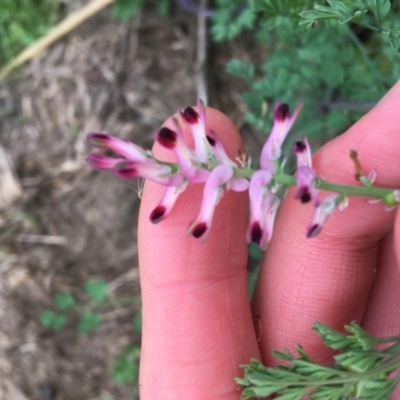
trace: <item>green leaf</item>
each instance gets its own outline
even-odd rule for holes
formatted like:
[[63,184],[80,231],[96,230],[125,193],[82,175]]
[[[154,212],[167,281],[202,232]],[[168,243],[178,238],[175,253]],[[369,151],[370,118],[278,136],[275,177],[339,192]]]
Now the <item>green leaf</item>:
[[234,39],[237,36],[245,29],[251,29],[254,25],[256,18],[255,14],[251,7],[250,2],[243,3],[241,0],[217,0],[216,3],[217,7],[216,12],[211,19],[212,24],[211,29],[211,33],[215,41],[230,40]]
[[400,47],[400,40],[398,35],[391,30],[388,33],[388,38],[390,42],[391,46],[393,50],[398,51]]
[[109,288],[108,287],[108,283],[104,280],[91,280],[93,281],[89,281],[85,284],[84,291],[99,305],[103,304],[106,297],[108,293]]
[[335,330],[321,323],[316,322],[312,328],[312,330],[317,331],[324,343],[328,346],[334,349],[344,349],[348,348],[353,345],[353,341],[347,336],[338,332]]
[[139,333],[142,332],[142,309],[140,308],[136,314],[133,321],[133,327],[134,331],[139,332]]
[[121,353],[116,356],[111,372],[113,381],[118,384],[128,384],[133,382],[137,379],[139,358],[140,358],[140,347],[136,346],[126,346]]
[[52,325],[52,328],[57,331],[62,329],[66,324],[67,320],[67,318],[65,315],[59,314],[55,314]]
[[234,76],[236,76],[244,79],[249,82],[253,80],[254,76],[254,65],[251,63],[245,62],[237,59],[233,59],[228,62],[228,63],[225,68],[226,72]]
[[330,7],[319,5],[314,6],[313,10],[304,11],[299,14],[304,20],[299,23],[301,24],[307,24],[312,26],[315,21],[320,20],[336,19],[340,24],[344,24],[349,22],[360,17],[364,13],[368,10],[355,10],[344,3],[344,2],[336,0],[328,0]]
[[96,313],[86,312],[81,316],[78,326],[78,332],[84,334],[91,332],[97,329],[100,324],[100,315]]
[[45,310],[41,315],[40,317],[40,321],[43,327],[56,330],[57,331],[61,329],[65,326],[67,319],[65,315],[54,313],[53,311],[49,310]]
[[341,1],[335,0],[328,0],[328,2],[331,6],[334,9],[342,15],[350,14],[351,10]]
[[112,11],[115,18],[122,20],[127,20],[131,18],[137,14],[143,7],[146,1],[147,0],[117,0],[114,6]]
[[389,12],[391,7],[391,3],[390,0],[363,0],[370,8],[374,13],[381,21]]
[[54,302],[55,306],[61,310],[67,311],[74,307],[75,303],[74,297],[69,293],[57,293],[54,297]]
[[349,325],[345,326],[345,329],[349,332],[353,334],[352,340],[356,343],[360,345],[360,347],[364,350],[369,350],[379,343],[379,339],[369,334],[363,329],[355,322],[354,321]]
[[382,353],[361,351],[356,352],[354,351],[350,351],[345,353],[334,356],[337,363],[346,369],[358,372],[363,372],[371,369],[378,364],[381,359],[386,358]]
[[45,310],[41,315],[40,317],[40,321],[43,327],[48,328],[50,328],[52,325],[52,321],[53,323],[55,313],[54,312],[49,310]]

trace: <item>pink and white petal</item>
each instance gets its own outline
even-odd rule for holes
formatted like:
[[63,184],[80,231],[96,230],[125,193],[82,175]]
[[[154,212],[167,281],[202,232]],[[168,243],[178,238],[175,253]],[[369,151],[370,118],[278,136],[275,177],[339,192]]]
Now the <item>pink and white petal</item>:
[[306,236],[309,238],[314,237],[319,234],[323,226],[335,210],[338,204],[338,199],[341,195],[331,193],[331,194],[327,195],[323,201],[317,206],[312,220],[308,228],[307,227],[307,232]]
[[299,104],[296,108],[292,116],[290,117],[288,105],[278,102],[274,110],[274,123],[270,134],[262,150],[260,161],[261,168],[265,169],[264,165],[269,164],[269,160],[275,160],[279,158],[281,154],[281,148],[286,137],[297,118],[302,108],[302,104]]
[[121,178],[125,179],[129,179],[139,177],[152,180],[153,181],[160,184],[170,186],[175,186],[181,184],[184,178],[181,174],[177,172],[173,172],[169,166],[158,164],[152,160],[148,160],[150,161],[144,163],[126,162],[114,169],[115,175]]
[[[238,166],[235,162],[230,159],[225,151],[225,150],[219,137],[216,132],[210,130],[209,135],[209,142],[211,145],[215,158],[222,164],[225,164],[230,166],[233,168],[237,168]],[[212,142],[210,143],[210,138]]]
[[263,223],[265,207],[265,201],[269,199],[268,192],[268,186],[272,179],[272,175],[269,171],[263,170],[259,170],[252,175],[249,186],[250,210],[250,223],[247,232],[247,241],[259,244],[264,234],[265,224]]
[[172,150],[175,154],[178,160],[179,165],[184,176],[192,182],[195,183],[200,183],[205,182],[209,174],[209,171],[202,168],[201,163],[196,154],[188,147],[184,141],[182,132],[178,123],[175,121],[176,130],[172,130],[166,127],[161,128],[157,135],[157,141],[163,146]]
[[261,250],[265,250],[272,237],[276,216],[278,210],[280,205],[280,199],[269,191],[268,196],[264,204],[265,208],[264,213],[265,217],[264,221],[263,234],[259,245]]
[[205,109],[203,101],[200,98],[198,104],[199,113],[197,113],[192,107],[188,107],[184,110],[180,112],[183,118],[188,124],[191,130],[193,136],[195,147],[195,153],[198,159],[203,163],[208,163],[213,154],[211,146],[207,139],[205,119]]
[[86,159],[87,164],[91,167],[97,169],[112,169],[118,164],[126,160],[123,158],[114,158],[98,153],[91,153]]
[[299,166],[297,170],[297,189],[296,198],[300,200],[302,203],[306,203],[312,200],[315,205],[319,203],[318,196],[319,191],[315,188],[314,183],[316,176],[316,172],[311,168],[307,166]]
[[149,218],[152,223],[157,223],[168,216],[172,210],[175,204],[177,199],[182,192],[187,188],[189,182],[185,179],[180,185],[176,186],[171,186],[167,187],[163,196],[160,202],[156,207],[151,213]]
[[145,161],[149,157],[149,153],[140,147],[133,143],[127,140],[121,139],[111,135],[104,133],[92,133],[88,135],[88,139],[91,145],[96,148],[108,149],[119,155],[120,155],[131,161],[141,162]]
[[234,177],[230,180],[229,185],[229,189],[238,192],[246,191],[249,187],[249,181],[247,178],[241,177]]
[[301,141],[298,141],[294,143],[294,149],[297,159],[297,163],[298,169],[301,165],[302,166],[312,167],[312,158],[311,149],[307,138],[303,137]]
[[212,220],[216,206],[219,202],[222,196],[225,186],[233,176],[233,170],[229,166],[223,165],[219,165],[211,172],[204,187],[203,198],[200,211],[198,216],[190,226],[188,230],[188,235],[192,235],[197,238],[202,238],[203,242],[207,238],[212,224]]

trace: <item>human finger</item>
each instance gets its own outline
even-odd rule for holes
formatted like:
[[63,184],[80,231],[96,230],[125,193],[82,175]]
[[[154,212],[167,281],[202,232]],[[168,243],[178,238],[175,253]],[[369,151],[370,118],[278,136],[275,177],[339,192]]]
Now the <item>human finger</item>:
[[[198,212],[202,196],[203,185],[190,185],[179,198],[170,215],[161,224],[153,225],[149,222],[149,216],[163,194],[164,188],[151,182],[145,183],[139,219],[139,256],[143,309],[143,334],[140,373],[140,391],[142,400],[159,398],[166,399],[184,398],[191,399],[240,399],[240,394],[233,379],[240,374],[239,365],[259,356],[248,299],[246,273],[247,247],[244,239],[247,222],[247,193],[228,192],[217,207],[209,237],[205,243],[185,235],[189,224]],[[233,159],[243,147],[238,131],[227,117],[214,109],[206,108],[206,127],[218,133],[229,156]],[[167,151],[156,144],[153,152],[161,159],[170,161],[174,159]],[[182,125],[186,142],[192,143],[188,128]],[[164,125],[174,130],[173,120],[169,118]]]
[[[312,206],[303,205],[294,199],[294,192],[290,191],[281,208],[272,241],[264,259],[254,297],[253,308],[257,326],[261,320],[263,330],[260,343],[263,360],[270,364],[274,362],[271,355],[271,349],[293,348],[295,344],[301,343],[309,353],[319,361],[327,361],[332,353],[325,348],[315,333],[309,330],[316,320],[339,329],[354,319],[360,321],[363,315],[373,279],[378,255],[379,241],[392,228],[394,212],[386,212],[382,204],[371,205],[364,199],[351,198],[349,207],[341,213],[335,212],[318,237],[309,240],[304,236],[313,212]],[[363,167],[367,172],[373,169],[377,172],[376,186],[398,187],[400,183],[400,171],[398,164],[400,149],[397,145],[400,121],[397,117],[400,100],[400,86],[398,83],[375,108],[345,133],[323,147],[313,158],[316,171],[326,179],[337,183],[355,184],[353,164],[349,157],[350,149],[357,150]]]

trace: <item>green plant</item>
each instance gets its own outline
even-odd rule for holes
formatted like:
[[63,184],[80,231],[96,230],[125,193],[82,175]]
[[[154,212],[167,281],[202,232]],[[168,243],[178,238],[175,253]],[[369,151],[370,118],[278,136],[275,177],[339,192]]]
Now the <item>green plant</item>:
[[[127,20],[135,16],[150,0],[116,0],[112,12],[114,17],[120,20]],[[163,16],[167,16],[170,12],[171,4],[172,0],[161,0],[157,2],[157,6],[159,13]]]
[[140,355],[140,346],[135,346],[129,345],[124,347],[121,353],[116,356],[111,372],[113,381],[118,384],[129,384],[133,382],[137,379],[138,371],[138,363]]
[[[248,85],[248,90],[240,95],[247,106],[246,120],[264,133],[269,133],[270,107],[278,100],[294,104],[301,98],[305,106],[297,126],[299,131],[306,132],[308,136],[326,140],[340,133],[358,119],[393,85],[399,75],[400,55],[385,44],[389,37],[393,48],[398,48],[398,23],[395,12],[398,8],[397,2],[393,2],[391,11],[389,1],[364,1],[350,2],[330,1],[324,5],[315,6],[311,11],[306,10],[314,5],[314,1],[297,2],[292,0],[253,0],[252,6],[256,16],[253,24],[255,45],[264,49],[266,55],[263,63],[257,64],[251,61],[231,60],[227,65],[226,71],[245,80]],[[364,4],[364,8],[356,9],[359,4]],[[304,23],[315,29],[304,28]],[[323,24],[317,24],[321,20],[327,21]],[[376,19],[375,25],[369,22]]]
[[253,27],[254,25],[256,16],[253,10],[247,1],[239,0],[216,0],[216,4],[217,8],[215,13],[212,18],[211,33],[215,41],[232,40],[245,30]]
[[[44,328],[58,332],[65,327],[70,316],[78,316],[77,332],[81,334],[88,334],[98,329],[101,323],[101,310],[115,305],[136,303],[136,298],[122,298],[114,300],[108,298],[109,290],[108,283],[104,280],[90,280],[85,283],[83,290],[90,300],[83,305],[78,305],[74,297],[71,293],[56,293],[53,298],[54,306],[56,310],[44,310],[40,316],[40,323]],[[136,345],[128,345],[123,348],[121,352],[115,358],[114,363],[111,369],[111,376],[114,382],[118,384],[129,384],[133,382],[137,379],[138,364],[140,353],[140,346]],[[135,332],[141,333],[142,325],[142,318],[140,307],[133,320],[132,327]]]
[[79,333],[85,334],[96,330],[100,324],[101,316],[97,310],[99,306],[103,305],[108,293],[108,284],[103,280],[91,280],[86,283],[84,287],[84,292],[89,296],[90,300],[84,307],[79,307],[76,303],[75,299],[71,293],[55,293],[53,301],[57,311],[47,310],[43,311],[40,317],[40,320],[43,327],[57,331],[63,328],[67,323],[69,314],[75,313],[79,315],[79,320],[77,329]]
[[57,0],[2,0],[1,4],[0,21],[0,65],[4,64],[13,57],[23,48],[35,41],[39,37],[48,31],[54,23],[56,19],[60,2]]
[[[316,323],[313,329],[317,332],[325,344],[335,350],[341,351],[335,357],[335,364],[330,366],[320,364],[313,362],[301,346],[297,346],[297,356],[292,354],[287,348],[284,352],[275,351],[274,356],[283,362],[275,368],[268,368],[264,366],[257,360],[252,360],[251,364],[242,366],[245,371],[244,377],[235,380],[244,388],[242,398],[244,400],[255,397],[265,397],[275,393],[276,398],[284,400],[299,400],[305,396],[314,400],[377,399],[381,400],[388,399],[400,380],[400,373],[395,373],[400,367],[400,337],[378,338],[370,335],[355,323],[345,327],[349,334],[340,333],[320,323]],[[377,345],[381,346],[378,350]]]

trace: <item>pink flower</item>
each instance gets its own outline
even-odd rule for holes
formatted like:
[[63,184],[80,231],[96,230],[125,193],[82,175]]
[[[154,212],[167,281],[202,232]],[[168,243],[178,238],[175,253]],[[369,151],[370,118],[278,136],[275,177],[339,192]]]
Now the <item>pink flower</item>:
[[300,199],[301,203],[306,203],[312,200],[314,205],[318,205],[318,191],[315,187],[314,182],[317,175],[312,166],[311,151],[309,143],[306,137],[303,137],[303,139],[294,143],[294,149],[297,159],[297,189],[296,198]]
[[119,163],[125,160],[124,158],[115,158],[109,157],[99,153],[94,153],[89,155],[86,159],[87,162],[90,167],[97,169],[112,169]]
[[151,212],[150,217],[150,221],[153,223],[157,223],[169,215],[173,208],[177,199],[181,193],[185,190],[189,182],[187,180],[183,180],[181,184],[176,186],[168,186],[160,202],[155,209]]
[[325,197],[322,201],[316,208],[312,221],[308,227],[306,236],[309,238],[314,237],[319,234],[322,228],[325,223],[329,218],[342,200],[342,196],[340,195],[331,193]]
[[249,191],[250,203],[250,222],[247,234],[247,241],[258,244],[261,249],[264,251],[272,236],[275,218],[280,202],[280,201],[267,186],[271,183],[272,175],[270,172],[265,170],[259,170],[253,174],[250,183]]
[[149,156],[149,152],[146,151],[133,143],[126,140],[120,139],[108,134],[104,133],[90,133],[88,137],[89,142],[93,147],[103,149],[107,149],[112,151],[116,154],[123,157],[129,161],[142,162],[146,161]]
[[[212,148],[214,156],[219,163],[230,166],[234,170],[238,168],[238,165],[233,161],[227,155],[220,139],[216,132],[210,131],[208,136],[208,140]],[[228,184],[227,189],[240,192],[248,189],[249,185],[249,180],[243,177],[237,176],[233,176]]]
[[124,179],[130,179],[140,177],[151,180],[160,184],[168,186],[176,186],[182,184],[184,178],[180,172],[167,165],[158,163],[154,159],[149,159],[145,162],[137,163],[138,162],[125,161],[124,163],[120,163],[114,170],[115,175]]
[[262,150],[260,161],[260,165],[262,169],[271,169],[271,164],[281,156],[281,149],[284,141],[292,126],[296,120],[301,110],[302,106],[300,103],[297,107],[291,117],[289,113],[289,107],[287,104],[278,102],[275,107],[274,112],[274,120],[273,127],[267,141]]
[[205,113],[205,109],[203,101],[199,99],[198,103],[199,115],[192,107],[188,107],[180,111],[180,113],[183,119],[189,126],[191,130],[194,139],[195,145],[195,152],[198,159],[203,163],[208,163],[213,154],[211,146],[208,140],[206,132]]
[[193,151],[188,147],[184,141],[182,133],[177,122],[176,123],[176,130],[174,131],[166,127],[161,128],[157,135],[157,141],[164,147],[172,150],[178,158],[178,162],[182,172],[185,177],[192,182],[197,183],[205,182],[209,174],[208,170],[202,168],[201,161]]
[[212,220],[216,206],[219,202],[223,194],[226,185],[233,176],[233,171],[231,167],[226,165],[219,165],[213,169],[213,170],[210,174],[204,187],[203,198],[200,211],[198,216],[189,227],[188,231],[188,235],[192,235],[197,238],[202,238],[204,242],[208,235],[212,224]]

